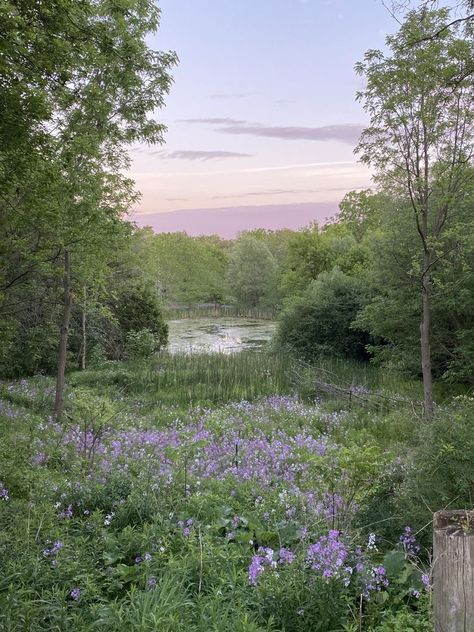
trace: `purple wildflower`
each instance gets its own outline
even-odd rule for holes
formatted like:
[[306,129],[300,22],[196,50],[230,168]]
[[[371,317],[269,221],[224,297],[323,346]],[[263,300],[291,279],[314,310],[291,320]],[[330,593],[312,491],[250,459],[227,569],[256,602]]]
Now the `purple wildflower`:
[[399,541],[403,546],[408,557],[414,557],[419,552],[420,548],[416,540],[416,538],[410,526],[405,526],[404,533],[400,536]]
[[282,547],[279,551],[279,563],[282,564],[292,564],[296,557],[294,553],[290,550],[286,548]]
[[43,552],[43,556],[46,557],[55,557],[59,551],[63,546],[63,544],[60,540],[56,540],[53,544],[52,547],[44,549]]
[[0,500],[8,501],[9,499],[9,492],[7,488],[4,485],[2,481],[0,481]]
[[73,509],[71,504],[63,511],[62,511],[58,514],[58,518],[63,519],[70,519],[73,515]]
[[276,568],[276,563],[273,559],[274,550],[266,547],[260,547],[257,552],[257,555],[252,556],[252,559],[248,569],[248,576],[249,584],[255,586],[258,578],[265,570],[265,566],[269,566],[272,568]]
[[74,587],[69,593],[69,595],[73,600],[78,601],[80,598],[80,590],[78,587]]
[[312,570],[318,571],[328,582],[330,578],[342,579],[346,582],[349,579],[353,569],[344,565],[348,555],[347,549],[345,545],[340,539],[340,533],[336,530],[331,530],[327,536],[323,536],[314,544],[309,547],[307,554],[307,560]]

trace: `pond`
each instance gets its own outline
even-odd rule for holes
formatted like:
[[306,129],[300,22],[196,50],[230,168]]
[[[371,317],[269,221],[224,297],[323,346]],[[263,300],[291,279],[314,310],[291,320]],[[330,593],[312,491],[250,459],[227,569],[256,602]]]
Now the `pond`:
[[276,328],[276,323],[271,321],[242,318],[199,318],[197,319],[182,319],[168,321],[169,331],[169,339],[167,351],[173,354],[185,352],[190,353],[214,353],[219,352],[229,354],[247,350],[261,351],[270,340]]

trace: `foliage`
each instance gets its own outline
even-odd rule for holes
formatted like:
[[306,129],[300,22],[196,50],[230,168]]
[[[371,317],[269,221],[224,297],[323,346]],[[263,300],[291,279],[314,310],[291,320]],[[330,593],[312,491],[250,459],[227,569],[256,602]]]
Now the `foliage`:
[[416,444],[410,456],[410,464],[409,475],[399,493],[399,508],[417,525],[421,527],[431,518],[431,511],[449,507],[451,509],[471,507],[474,494],[474,475],[469,456],[474,448],[473,442],[472,423],[474,408],[474,399],[468,396],[457,396],[452,402],[440,408],[431,424],[422,424]]
[[302,296],[295,299],[287,305],[280,319],[278,333],[279,344],[288,346],[304,358],[310,360],[324,353],[359,359],[366,357],[365,347],[369,340],[367,335],[354,329],[352,325],[365,300],[363,288],[358,280],[348,276],[336,269],[328,273],[323,273],[313,282]]
[[157,335],[150,330],[145,328],[138,331],[130,331],[126,334],[125,345],[125,354],[127,358],[132,359],[148,358],[158,351],[160,350],[161,343]]
[[243,234],[237,239],[231,252],[228,273],[228,282],[232,296],[243,306],[253,308],[271,305],[275,292],[277,265],[275,258],[267,246],[260,240],[250,234]]

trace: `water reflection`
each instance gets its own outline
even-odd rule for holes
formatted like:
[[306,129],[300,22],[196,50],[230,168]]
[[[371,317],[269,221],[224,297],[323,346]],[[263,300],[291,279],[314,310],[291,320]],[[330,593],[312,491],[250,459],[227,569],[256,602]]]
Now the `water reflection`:
[[169,340],[167,351],[174,353],[189,352],[193,353],[202,352],[212,353],[219,352],[229,354],[251,349],[257,351],[262,349],[271,338],[275,330],[275,322],[252,319],[236,318],[200,318],[198,319],[184,319],[168,321],[169,329]]

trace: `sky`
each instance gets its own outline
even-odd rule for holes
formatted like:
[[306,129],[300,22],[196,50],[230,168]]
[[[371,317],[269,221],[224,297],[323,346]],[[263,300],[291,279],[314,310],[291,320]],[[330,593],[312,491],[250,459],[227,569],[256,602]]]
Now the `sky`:
[[369,119],[354,94],[363,87],[363,79],[352,70],[368,48],[383,48],[386,34],[396,30],[397,25],[380,0],[159,0],[162,15],[160,29],[149,43],[153,49],[176,51],[180,62],[173,70],[174,83],[157,118],[168,127],[163,146],[135,146],[132,150],[131,176],[143,195],[131,218],[140,226],[149,225],[156,231],[186,230],[190,234],[219,234],[231,238],[240,230],[252,228],[299,228],[313,219],[320,221],[335,214],[339,202],[347,191],[370,187],[370,174],[353,153],[359,134]]

